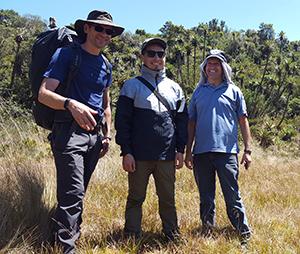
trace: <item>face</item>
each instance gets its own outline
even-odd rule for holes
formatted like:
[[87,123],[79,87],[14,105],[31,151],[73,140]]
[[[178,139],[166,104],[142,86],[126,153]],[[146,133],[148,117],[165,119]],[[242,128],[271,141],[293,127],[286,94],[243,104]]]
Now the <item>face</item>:
[[143,55],[142,53],[141,58],[142,60],[144,65],[150,69],[156,71],[162,70],[165,66],[165,51],[160,45],[156,44],[151,44],[153,45],[150,45],[145,49]]
[[209,82],[215,84],[222,82],[223,72],[221,61],[217,58],[209,58],[207,61],[206,68],[205,66],[205,71],[208,81]]
[[113,31],[113,28],[110,26],[105,25],[89,24],[85,24],[84,27],[84,31],[87,35],[87,42],[92,47],[97,49],[101,49],[108,45],[110,43]]

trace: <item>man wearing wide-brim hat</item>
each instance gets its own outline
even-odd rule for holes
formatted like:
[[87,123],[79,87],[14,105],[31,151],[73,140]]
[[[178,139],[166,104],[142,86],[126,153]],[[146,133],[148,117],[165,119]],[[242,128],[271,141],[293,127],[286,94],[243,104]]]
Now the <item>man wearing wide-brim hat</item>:
[[[41,103],[56,110],[55,119],[50,139],[52,150],[55,160],[57,175],[57,208],[53,219],[55,240],[57,244],[63,248],[64,253],[75,253],[75,241],[79,238],[83,207],[83,200],[90,179],[100,157],[104,155],[108,150],[110,139],[111,112],[109,97],[109,88],[112,82],[111,65],[101,52],[110,42],[112,38],[121,34],[124,29],[114,23],[111,15],[105,11],[91,11],[85,21],[80,19],[75,22],[76,33],[83,39],[81,46],[60,48],[53,55],[41,85],[38,98]],[[63,85],[69,76],[70,68],[77,58],[78,60],[76,74],[67,88]],[[99,132],[103,118],[106,120],[108,130],[104,135]],[[56,91],[65,91],[60,94]]]
[[76,31],[79,36],[84,36],[85,34],[84,28],[84,24],[97,25],[101,25],[110,27],[111,30],[112,28],[113,34],[110,36],[113,37],[120,35],[124,30],[124,28],[114,23],[113,22],[112,16],[108,13],[104,11],[101,11],[95,10],[91,12],[90,12],[86,20],[84,20],[78,19],[75,24],[75,27]]

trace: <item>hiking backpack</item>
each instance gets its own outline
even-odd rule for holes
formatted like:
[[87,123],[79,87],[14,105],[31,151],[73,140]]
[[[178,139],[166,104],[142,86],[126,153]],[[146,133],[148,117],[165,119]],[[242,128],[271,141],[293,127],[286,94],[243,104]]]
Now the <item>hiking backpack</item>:
[[[73,45],[77,39],[77,35],[75,31],[70,27],[64,27],[53,30],[49,30],[41,33],[38,36],[32,47],[31,62],[29,71],[29,75],[33,100],[32,111],[34,118],[35,122],[40,126],[51,131],[54,120],[55,114],[55,110],[43,104],[38,101],[38,94],[44,74],[50,62],[52,56],[57,48]],[[78,66],[70,67],[70,74],[69,72],[67,83],[70,83],[72,78],[74,78],[69,76],[75,76],[75,72]],[[75,65],[79,65],[79,61],[78,59]],[[72,75],[71,72],[74,72]]]
[[[38,101],[38,94],[44,74],[50,62],[52,56],[58,48],[67,46],[75,48],[75,56],[71,64],[64,86],[59,85],[55,92],[63,95],[68,88],[76,74],[81,60],[79,38],[73,28],[65,26],[54,30],[45,31],[38,36],[32,47],[31,62],[29,71],[29,75],[33,100],[32,111],[36,124],[46,129],[51,130],[53,125],[56,111],[57,111],[43,104]],[[110,75],[110,70],[108,61],[105,56],[102,55],[106,66],[107,75]],[[70,114],[67,111],[66,114]]]

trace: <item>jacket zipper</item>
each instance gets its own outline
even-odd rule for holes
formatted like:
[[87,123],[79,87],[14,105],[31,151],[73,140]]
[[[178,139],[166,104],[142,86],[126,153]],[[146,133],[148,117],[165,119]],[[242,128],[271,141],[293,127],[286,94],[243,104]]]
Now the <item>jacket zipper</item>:
[[[158,76],[160,75],[156,74],[155,79],[156,87],[155,90],[156,88],[158,93],[159,92],[158,87]],[[158,102],[158,106],[159,112],[161,112],[161,108],[160,101],[157,97]]]

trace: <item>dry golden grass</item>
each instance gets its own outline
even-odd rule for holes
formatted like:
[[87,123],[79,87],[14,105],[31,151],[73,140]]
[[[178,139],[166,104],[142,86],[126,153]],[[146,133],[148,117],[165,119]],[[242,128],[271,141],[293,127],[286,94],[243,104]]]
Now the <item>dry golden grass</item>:
[[[118,147],[113,142],[109,154],[99,161],[97,168],[94,174],[85,199],[84,221],[82,227],[82,236],[78,243],[78,253],[260,253],[300,253],[300,158],[275,156],[280,153],[266,152],[255,145],[252,167],[247,171],[240,169],[240,186],[247,212],[249,221],[253,230],[253,235],[247,250],[241,249],[238,237],[230,225],[226,214],[224,202],[219,186],[217,190],[217,227],[212,237],[206,238],[200,235],[201,226],[199,220],[199,197],[191,171],[186,168],[178,170],[176,185],[176,202],[182,238],[177,244],[166,243],[161,236],[161,226],[153,179],[151,179],[146,200],[143,207],[143,228],[145,235],[141,242],[135,244],[122,238],[122,230],[124,222],[124,211],[127,192],[127,180],[126,173],[122,170]],[[47,244],[46,240],[49,235],[48,223],[50,214],[55,204],[55,170],[46,139],[46,133],[34,127],[31,122],[16,123],[12,120],[5,123],[1,119],[0,144],[0,195],[1,199],[0,208],[0,253],[60,253],[57,249],[53,248]]]

